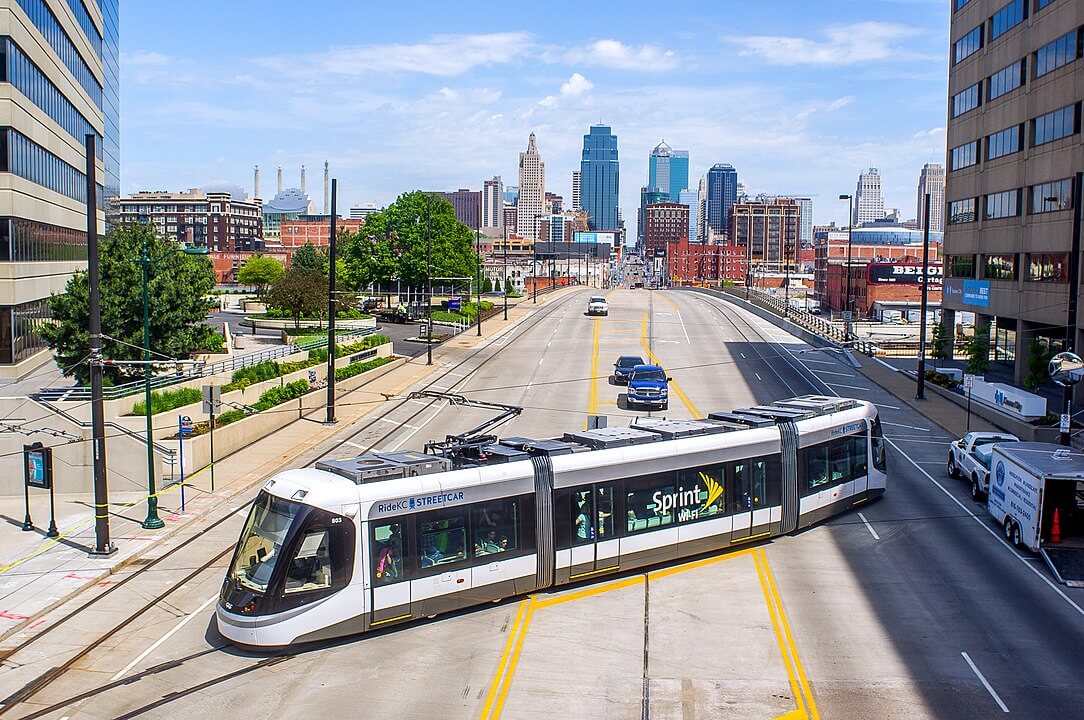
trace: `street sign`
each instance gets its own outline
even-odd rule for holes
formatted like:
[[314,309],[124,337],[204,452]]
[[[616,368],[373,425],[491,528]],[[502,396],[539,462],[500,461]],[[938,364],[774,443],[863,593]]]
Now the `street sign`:
[[209,415],[220,414],[221,402],[221,386],[215,385],[206,385],[201,387],[202,393],[202,408],[203,412]]
[[52,485],[53,466],[52,461],[52,449],[44,446],[39,441],[29,445],[23,445],[24,459],[24,470],[25,484],[30,487],[45,489],[50,489]]
[[847,323],[851,322],[852,318],[852,311],[842,311],[842,317],[843,321]]
[[1060,415],[1060,433],[1066,433],[1070,431],[1070,414],[1066,413]]
[[193,430],[193,426],[191,418],[188,416],[180,416],[179,421],[179,435],[182,439],[191,435]]
[[975,375],[971,374],[963,374],[963,385],[964,389],[969,390],[973,388],[975,377]]
[[462,308],[462,299],[458,297],[453,297],[448,300],[448,310],[456,312],[460,311]]
[[310,369],[308,372],[308,383],[313,384],[317,382],[317,375],[316,370]]

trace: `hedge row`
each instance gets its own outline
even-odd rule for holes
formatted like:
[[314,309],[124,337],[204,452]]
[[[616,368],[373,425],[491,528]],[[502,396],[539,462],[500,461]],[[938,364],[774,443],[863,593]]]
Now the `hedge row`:
[[[151,415],[171,410],[200,401],[202,397],[201,390],[196,388],[181,388],[173,390],[154,391],[151,395]],[[135,403],[132,410],[128,415],[147,415],[144,401]]]
[[[310,351],[308,360],[287,362],[265,361],[236,371],[232,374],[230,382],[223,387],[224,392],[241,389],[257,383],[272,379],[327,362],[327,348],[317,348]],[[360,352],[390,342],[390,338],[385,335],[369,335],[352,344],[336,346],[336,358]]]

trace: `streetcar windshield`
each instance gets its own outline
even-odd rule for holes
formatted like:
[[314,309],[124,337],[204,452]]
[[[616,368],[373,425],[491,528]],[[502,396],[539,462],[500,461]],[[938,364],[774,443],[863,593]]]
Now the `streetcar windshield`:
[[266,591],[290,526],[300,507],[296,503],[261,492],[255,501],[246,521],[230,573],[230,578],[234,579],[243,587],[260,592]]

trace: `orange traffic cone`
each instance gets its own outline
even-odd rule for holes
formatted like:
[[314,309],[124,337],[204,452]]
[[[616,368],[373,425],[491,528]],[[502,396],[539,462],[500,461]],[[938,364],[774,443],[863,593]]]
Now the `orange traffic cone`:
[[1050,543],[1060,543],[1061,539],[1060,534],[1059,508],[1055,508],[1050,530]]

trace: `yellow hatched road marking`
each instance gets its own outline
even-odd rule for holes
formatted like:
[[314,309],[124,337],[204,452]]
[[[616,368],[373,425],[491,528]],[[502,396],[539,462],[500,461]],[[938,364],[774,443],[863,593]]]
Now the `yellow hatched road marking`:
[[[600,319],[596,317],[594,321],[593,336],[591,356],[591,368],[589,378],[588,415],[597,415],[599,402],[598,397],[598,371],[599,351]],[[587,429],[588,425],[585,419],[584,429]]]
[[[694,418],[700,418],[704,417],[700,410],[695,406],[676,381],[670,381],[668,384],[670,388],[680,399]],[[641,345],[653,363],[662,367],[662,364],[650,348],[647,341],[647,329],[648,315],[644,312],[641,322]]]
[[797,712],[802,713],[797,717],[806,717],[804,702],[802,694],[793,670],[778,619],[775,606],[761,564],[760,553],[754,553],[754,560],[758,576],[768,609],[773,629],[785,667],[792,694],[798,705]]
[[762,562],[764,572],[779,612],[779,616],[797,673],[800,685],[808,702],[811,720],[819,720],[820,716],[791,631],[773,575],[771,571],[767,556],[763,548],[757,548]]
[[484,720],[489,717],[499,687],[504,676],[505,667],[519,630],[520,623],[523,618],[525,609],[529,603],[529,598],[520,602],[513,622],[510,628],[507,642],[498,664],[498,668],[487,697],[481,716]]
[[529,601],[520,633],[515,644],[515,648],[510,658],[503,685],[497,697],[497,701],[493,711],[493,719],[495,720],[500,717],[513,678],[525,637],[536,607],[535,597],[532,597]]

